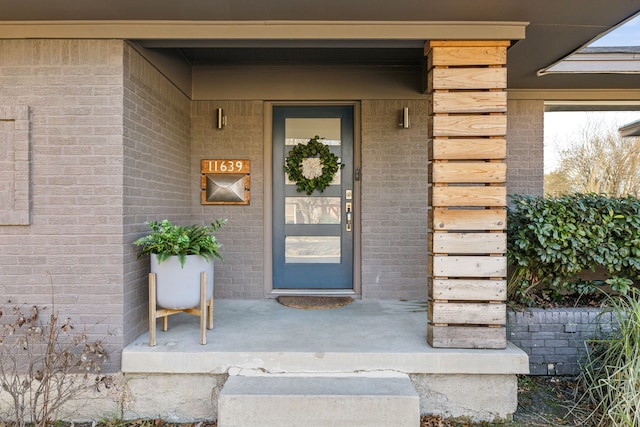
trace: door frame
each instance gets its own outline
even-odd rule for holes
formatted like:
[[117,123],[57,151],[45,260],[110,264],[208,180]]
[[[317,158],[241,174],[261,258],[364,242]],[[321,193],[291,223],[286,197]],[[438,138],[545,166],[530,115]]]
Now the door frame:
[[[276,102],[264,101],[264,161],[263,184],[264,204],[263,211],[264,249],[264,291],[266,297],[273,298],[282,295],[314,295],[341,296],[348,295],[361,298],[361,182],[356,171],[361,170],[361,112],[360,103],[356,101],[315,101],[293,102],[280,101]],[[273,233],[272,223],[273,217],[272,209],[273,205],[273,161],[273,108],[277,106],[293,106],[352,106],[354,111],[353,123],[354,127],[353,155],[354,171],[353,201],[354,205],[353,238],[353,289],[345,290],[273,289],[273,251],[272,247]]]

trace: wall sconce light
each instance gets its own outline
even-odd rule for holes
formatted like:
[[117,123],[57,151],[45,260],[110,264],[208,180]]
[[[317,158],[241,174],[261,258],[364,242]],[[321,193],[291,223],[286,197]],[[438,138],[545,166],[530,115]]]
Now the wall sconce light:
[[404,107],[401,112],[401,122],[399,123],[399,127],[401,128],[406,129],[410,128],[409,109],[408,107]]
[[216,111],[216,129],[223,129],[226,125],[226,115],[224,114],[224,110],[221,108],[217,108]]

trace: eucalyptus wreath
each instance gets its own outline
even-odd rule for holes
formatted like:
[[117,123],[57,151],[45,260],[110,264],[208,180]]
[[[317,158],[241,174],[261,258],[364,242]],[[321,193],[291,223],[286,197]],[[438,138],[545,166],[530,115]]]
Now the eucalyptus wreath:
[[317,135],[306,144],[302,143],[298,144],[290,150],[286,159],[284,169],[288,176],[289,180],[295,182],[299,193],[305,191],[307,195],[311,195],[316,189],[322,192],[332,182],[336,172],[344,166],[344,164],[340,164],[338,156],[332,153],[327,145],[323,144],[320,137]]

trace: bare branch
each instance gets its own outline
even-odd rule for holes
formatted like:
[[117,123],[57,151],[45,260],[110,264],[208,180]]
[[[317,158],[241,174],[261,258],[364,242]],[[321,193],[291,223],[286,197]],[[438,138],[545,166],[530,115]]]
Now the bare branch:
[[587,123],[581,131],[577,138],[570,146],[559,153],[560,164],[557,170],[545,175],[545,192],[552,196],[574,193],[588,193],[605,194],[612,197],[623,197],[627,195],[640,196],[640,138],[622,138],[616,129],[612,128],[608,129],[602,121],[594,120]]

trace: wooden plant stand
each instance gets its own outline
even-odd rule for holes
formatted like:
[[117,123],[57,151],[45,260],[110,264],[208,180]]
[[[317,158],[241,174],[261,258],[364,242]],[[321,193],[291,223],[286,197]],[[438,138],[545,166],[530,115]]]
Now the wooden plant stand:
[[208,329],[213,329],[213,322],[214,300],[213,294],[207,302],[206,297],[206,272],[201,272],[200,277],[200,307],[180,309],[166,309],[162,308],[158,309],[156,302],[156,273],[149,273],[149,346],[156,346],[156,320],[162,317],[162,331],[168,331],[168,316],[177,313],[186,313],[200,317],[200,344],[206,344],[206,336],[205,323]]

